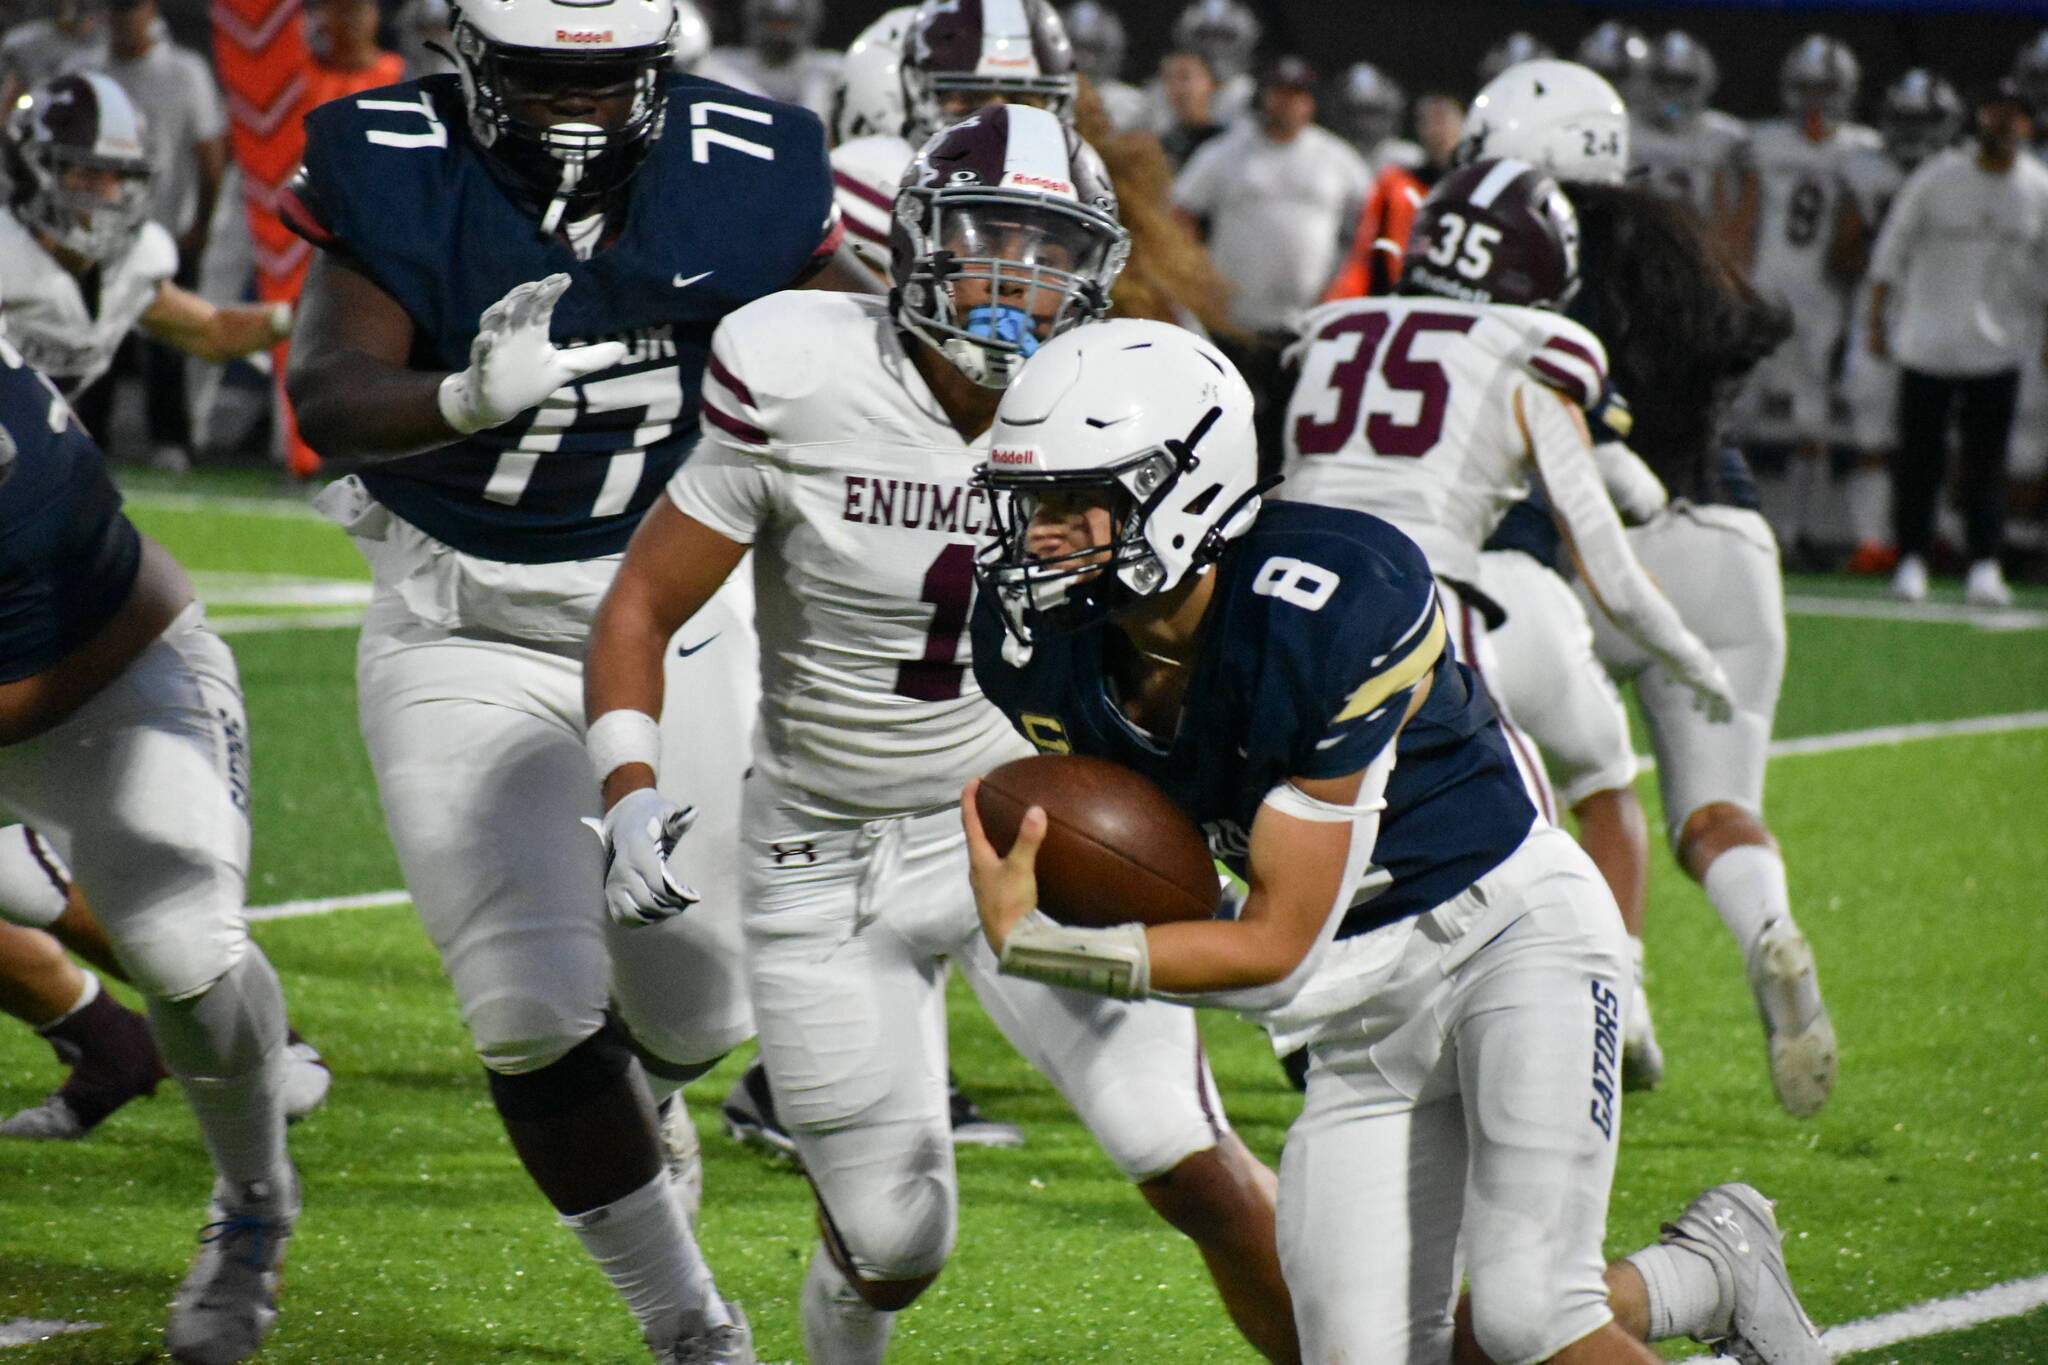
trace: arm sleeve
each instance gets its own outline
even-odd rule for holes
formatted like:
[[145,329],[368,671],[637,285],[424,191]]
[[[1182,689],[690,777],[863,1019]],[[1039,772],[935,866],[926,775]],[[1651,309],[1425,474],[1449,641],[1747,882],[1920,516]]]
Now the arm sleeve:
[[1644,649],[1662,660],[1683,680],[1699,679],[1714,672],[1713,659],[1638,562],[1603,483],[1581,420],[1563,398],[1526,384],[1515,391],[1514,400],[1523,416],[1540,485],[1590,592],[1605,614]]

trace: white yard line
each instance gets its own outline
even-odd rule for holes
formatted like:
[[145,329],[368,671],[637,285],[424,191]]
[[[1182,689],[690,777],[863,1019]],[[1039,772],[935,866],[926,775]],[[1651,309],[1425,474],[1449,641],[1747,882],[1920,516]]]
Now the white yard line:
[[207,624],[216,634],[272,633],[285,631],[331,629],[359,626],[365,617],[361,609],[277,614],[223,615],[209,618]]
[[273,905],[248,907],[247,916],[253,922],[311,916],[347,909],[378,908],[411,903],[409,894],[402,889],[398,890],[291,901]]
[[[1911,741],[2048,728],[2048,710],[2042,710],[1941,721],[1914,723],[1786,739],[1773,742],[1767,751],[1771,759],[1898,744]],[[1653,772],[1657,765],[1654,754],[1637,754],[1639,772]]]
[[217,511],[245,515],[307,521],[327,521],[309,502],[222,494],[205,494],[123,489],[124,502],[140,508],[182,512]]
[[209,606],[269,606],[306,607],[340,605],[365,605],[370,601],[374,585],[366,580],[357,580],[262,574],[199,572],[191,574],[199,596]]
[[1905,1341],[1960,1330],[1997,1319],[2018,1316],[2048,1303],[2048,1274],[2012,1281],[1943,1299],[1939,1299],[1824,1330],[1821,1338],[1830,1358],[1837,1359],[1854,1353],[1876,1350]]
[[2048,630],[2048,611],[2020,607],[1992,609],[1947,602],[1905,603],[1886,599],[1794,594],[1785,598],[1786,613],[1794,615],[1869,618],[1898,621],[1969,625],[1989,631]]
[[18,1318],[0,1321],[0,1349],[37,1343],[57,1335],[92,1331],[103,1327],[101,1323]]

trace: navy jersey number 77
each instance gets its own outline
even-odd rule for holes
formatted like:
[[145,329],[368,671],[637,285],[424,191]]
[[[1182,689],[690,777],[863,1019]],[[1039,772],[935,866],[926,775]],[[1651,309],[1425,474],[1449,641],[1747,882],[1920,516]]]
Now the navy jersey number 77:
[[307,117],[305,166],[281,208],[293,229],[367,275],[405,310],[415,327],[412,364],[421,369],[463,370],[482,313],[515,286],[562,271],[572,282],[553,314],[551,336],[559,346],[618,339],[630,346],[623,362],[563,388],[536,409],[433,451],[372,466],[360,475],[377,499],[430,535],[469,554],[510,562],[556,562],[617,553],[695,440],[699,382],[715,325],[732,309],[797,282],[836,243],[837,221],[821,123],[809,112],[691,76],[668,76],[667,128],[628,185],[624,218],[609,241],[583,260],[559,237],[540,234],[538,216],[508,189],[467,130],[458,79],[441,74],[322,105]]

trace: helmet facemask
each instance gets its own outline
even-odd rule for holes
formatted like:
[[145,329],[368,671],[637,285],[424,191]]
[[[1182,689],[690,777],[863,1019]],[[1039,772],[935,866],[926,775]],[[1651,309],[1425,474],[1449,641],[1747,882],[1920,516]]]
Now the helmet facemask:
[[907,239],[908,267],[894,280],[895,315],[901,324],[933,346],[971,381],[988,388],[1005,388],[1018,369],[1047,340],[1106,311],[1110,287],[1128,255],[1128,238],[1110,211],[1043,193],[975,187],[950,189],[908,185],[896,201],[897,228]]
[[[991,541],[978,552],[975,572],[980,588],[995,598],[1012,642],[1028,652],[1041,626],[1064,633],[1104,620],[1137,599],[1167,592],[1218,559],[1228,541],[1248,528],[1265,485],[1253,480],[1223,509],[1213,505],[1229,485],[1221,478],[1191,478],[1203,463],[1199,448],[1224,411],[1212,406],[1189,433],[1104,465],[1066,472],[1004,470],[1000,454],[976,473],[974,485],[988,490]],[[1106,509],[1111,533],[1108,542],[1043,557],[1033,549],[1031,527],[1049,501],[1057,509]]]
[[67,250],[93,263],[110,261],[126,250],[147,219],[152,179],[148,163],[100,156],[48,143],[23,146],[19,161],[28,174],[29,191],[16,210],[23,221]]
[[[631,47],[571,52],[496,43],[459,12],[452,36],[472,134],[525,190],[547,203],[541,231],[551,234],[565,217],[573,220],[594,211],[603,197],[624,184],[638,170],[665,123],[665,82],[676,29],[673,20],[662,41]],[[515,106],[524,100],[567,88],[604,100],[629,95],[627,112],[616,128],[593,122],[539,123],[519,116]]]

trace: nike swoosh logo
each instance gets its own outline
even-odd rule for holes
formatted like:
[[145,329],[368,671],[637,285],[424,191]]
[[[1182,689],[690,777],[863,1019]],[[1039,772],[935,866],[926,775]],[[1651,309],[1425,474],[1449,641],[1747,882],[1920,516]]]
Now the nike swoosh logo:
[[688,657],[700,651],[707,646],[719,636],[720,632],[714,632],[713,636],[708,637],[694,645],[679,645],[677,652],[678,657]]
[[672,283],[675,288],[685,288],[709,276],[715,270],[708,270],[686,278],[678,271],[673,278]]

